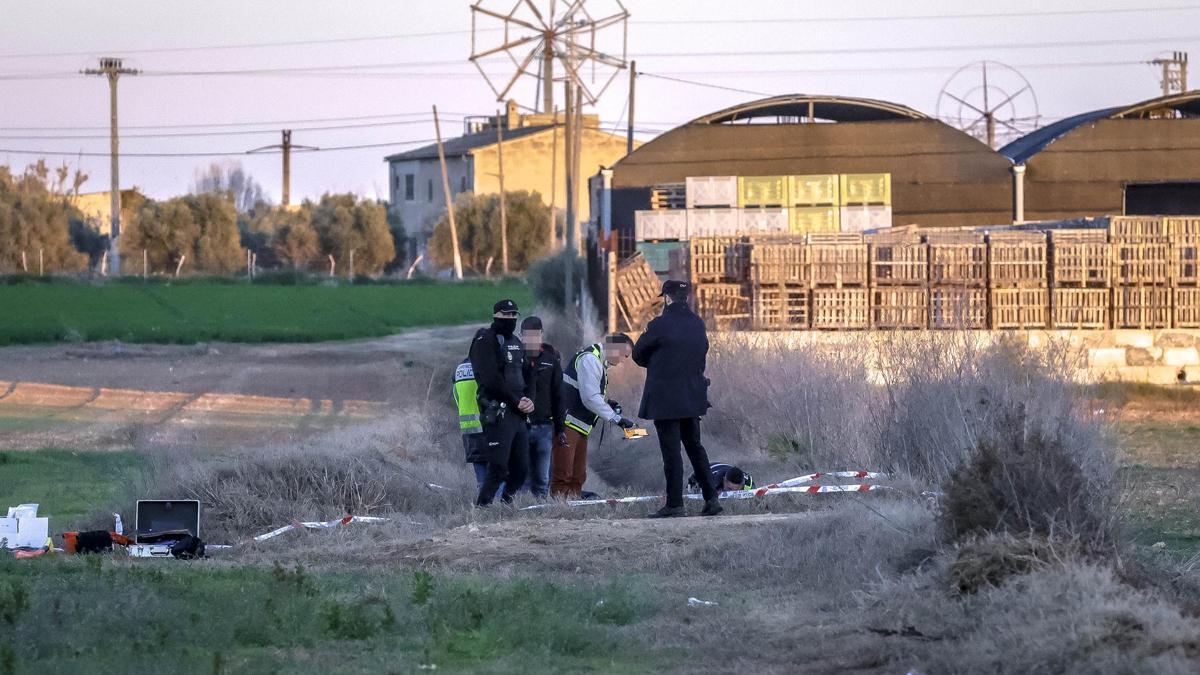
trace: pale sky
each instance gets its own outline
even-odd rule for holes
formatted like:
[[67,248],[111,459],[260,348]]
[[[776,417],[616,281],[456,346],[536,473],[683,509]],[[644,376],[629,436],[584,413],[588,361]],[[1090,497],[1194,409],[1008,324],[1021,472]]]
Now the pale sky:
[[[281,127],[293,127],[293,143],[327,148],[432,139],[431,105],[443,112],[443,136],[459,135],[462,114],[492,114],[496,97],[472,65],[469,2],[389,0],[215,0],[180,2],[157,0],[0,0],[0,164],[23,166],[39,158],[16,150],[70,153],[46,159],[80,165],[90,176],[85,192],[108,189],[108,88],[102,78],[73,74],[105,55],[122,56],[145,75],[123,77],[119,88],[123,153],[234,153],[278,142]],[[985,59],[1013,65],[1030,82],[1043,121],[1160,95],[1159,68],[1144,63],[1175,50],[1190,51],[1200,63],[1200,4],[1176,0],[1014,0],[1004,3],[868,0],[829,3],[750,0],[628,0],[628,55],[638,61],[637,124],[642,139],[703,114],[760,96],[650,77],[654,74],[766,94],[803,93],[857,96],[895,101],[934,115],[941,90],[956,68]],[[293,155],[292,200],[337,190],[387,198],[385,155],[415,146],[411,144]],[[138,186],[156,198],[186,192],[195,170],[221,157],[125,157],[121,165],[122,188]],[[279,155],[234,156],[278,201],[281,176]],[[628,83],[622,73],[596,107],[606,125],[623,133]],[[381,68],[230,75],[168,75],[173,72],[360,66],[391,64]],[[1011,93],[1023,85],[992,69],[992,83]],[[532,78],[516,89],[521,104],[536,105]],[[978,86],[977,73],[950,86],[961,97]],[[1022,93],[1014,116],[1033,116],[1033,99]],[[390,126],[301,130],[305,127],[399,122]],[[587,0],[595,14],[606,14],[615,0]],[[201,133],[207,136],[135,137],[139,134]],[[277,46],[246,46],[316,40],[338,42]],[[515,0],[484,0],[485,7],[509,7]],[[498,33],[483,33],[480,42],[496,42]]]

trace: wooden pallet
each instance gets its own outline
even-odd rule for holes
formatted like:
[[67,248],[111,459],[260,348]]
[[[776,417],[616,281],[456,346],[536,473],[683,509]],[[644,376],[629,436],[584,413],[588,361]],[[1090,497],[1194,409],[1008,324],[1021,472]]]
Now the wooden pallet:
[[1167,237],[1170,233],[1168,219],[1158,216],[1111,216],[1109,223],[1109,230],[1112,240],[1123,239],[1132,241],[1142,239],[1152,239],[1160,237]]
[[1170,239],[1165,236],[1147,237],[1137,240],[1113,239],[1112,244],[1113,267],[1111,277],[1113,286],[1151,285],[1168,285],[1171,279],[1172,249]]
[[981,329],[986,327],[987,319],[987,289],[961,286],[930,287],[929,326],[933,329]]
[[1047,327],[1049,316],[1049,300],[1047,287],[1039,288],[994,288],[989,290],[989,326],[993,329],[1035,329]]
[[870,297],[868,288],[814,288],[811,297],[811,321],[813,330],[862,330],[870,327]]
[[654,210],[673,210],[686,208],[686,190],[685,183],[667,183],[653,186],[651,189],[650,208]]
[[618,266],[616,275],[617,307],[628,329],[636,331],[642,329],[648,321],[660,312],[663,301],[658,295],[661,291],[661,283],[649,264],[640,253],[636,253]]
[[1051,295],[1051,328],[1062,329],[1107,329],[1110,325],[1111,290],[1107,288],[1053,288]]
[[727,330],[744,327],[750,318],[750,297],[748,285],[743,284],[729,283],[695,285],[695,294],[696,311],[708,324],[709,328],[715,328],[719,330]]
[[867,235],[869,268],[868,273],[869,283],[875,286],[891,285],[906,286],[925,286],[928,282],[928,248],[917,235]]
[[860,233],[810,233],[806,236],[807,246],[807,254],[810,265],[809,278],[814,288],[823,287],[840,288],[844,286],[865,286],[867,282],[868,249]]
[[876,329],[923,329],[929,327],[929,291],[926,287],[906,286],[878,286],[871,288],[870,298],[871,326]]
[[1113,288],[1112,311],[1112,327],[1118,329],[1159,329],[1171,327],[1172,311],[1172,288],[1160,286],[1118,286]]
[[693,283],[730,282],[742,282],[748,278],[748,247],[742,237],[697,237],[689,240],[688,253],[690,276]]
[[1172,317],[1172,327],[1177,328],[1200,328],[1200,288],[1194,287],[1173,289]]
[[780,286],[765,286],[755,285],[752,292],[751,323],[753,330],[804,330],[809,328],[810,320],[809,289],[803,288]]
[[1166,224],[1171,240],[1171,271],[1172,283],[1177,286],[1200,286],[1200,217],[1167,217]]
[[983,235],[971,232],[931,232],[926,235],[930,265],[929,280],[930,285],[947,286],[985,287],[987,282],[987,246]]
[[1029,287],[1035,288],[1044,287],[1048,284],[1047,267],[1047,244],[1045,232],[993,232],[988,237],[988,285],[994,288]]
[[1107,230],[1093,229],[1050,230],[1050,273],[1052,285],[1061,288],[1105,288],[1110,285],[1112,269],[1112,250],[1108,240]]
[[750,261],[750,278],[753,283],[762,285],[781,284],[803,285],[807,287],[810,283],[810,274],[809,253],[807,245],[800,243],[760,243],[757,239],[751,244]]

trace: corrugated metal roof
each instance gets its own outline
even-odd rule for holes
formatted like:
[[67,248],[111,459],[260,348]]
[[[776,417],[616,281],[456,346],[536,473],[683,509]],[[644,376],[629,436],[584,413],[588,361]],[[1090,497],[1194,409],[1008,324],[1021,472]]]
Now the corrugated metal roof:
[[927,115],[906,106],[879,100],[849,97],[791,94],[752,101],[728,108],[693,120],[690,124],[721,124],[762,117],[790,117],[807,118],[810,114],[817,119],[844,122],[879,121],[901,119],[927,119]]
[[[447,157],[454,157],[465,156],[475,149],[496,144],[497,139],[496,130],[491,129],[443,141],[444,152]],[[438,158],[438,152],[436,143],[412,150],[384,157],[386,162],[415,160],[434,159]],[[553,125],[543,125],[504,130],[503,136],[505,141],[518,139],[551,129]]]

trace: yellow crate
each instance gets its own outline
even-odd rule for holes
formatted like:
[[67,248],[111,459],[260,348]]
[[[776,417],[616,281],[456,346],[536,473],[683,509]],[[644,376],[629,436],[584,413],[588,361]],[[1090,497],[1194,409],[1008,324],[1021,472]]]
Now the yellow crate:
[[839,176],[835,174],[827,175],[794,175],[789,177],[789,188],[790,206],[841,206]]
[[838,207],[833,207],[793,207],[789,209],[789,233],[796,235],[801,235],[818,232],[840,232],[840,211]]
[[842,205],[857,205],[868,204],[891,205],[891,180],[890,173],[878,174],[840,174],[840,199]]
[[738,207],[784,207],[789,205],[789,181],[787,176],[753,176],[753,177],[738,177]]

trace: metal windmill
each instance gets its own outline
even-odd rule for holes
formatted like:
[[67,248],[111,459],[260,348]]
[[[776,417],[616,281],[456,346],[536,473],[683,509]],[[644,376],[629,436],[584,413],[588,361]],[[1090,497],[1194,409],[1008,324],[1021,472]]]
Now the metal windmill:
[[[522,78],[535,78],[539,81],[542,113],[555,112],[554,123],[559,123],[554,100],[554,82],[562,82],[564,91],[566,180],[567,192],[567,240],[578,250],[579,238],[576,228],[577,194],[580,183],[579,166],[583,105],[594,105],[618,74],[627,67],[627,25],[629,14],[620,0],[478,0],[472,7],[472,50],[470,58],[500,101],[504,101]],[[501,33],[497,44],[496,33]]]
[[964,66],[951,75],[941,90],[938,98],[936,117],[985,142],[992,148],[1021,136],[1037,128],[1040,121],[1037,98],[1029,81],[1015,69],[1005,64],[994,61],[980,61]]

